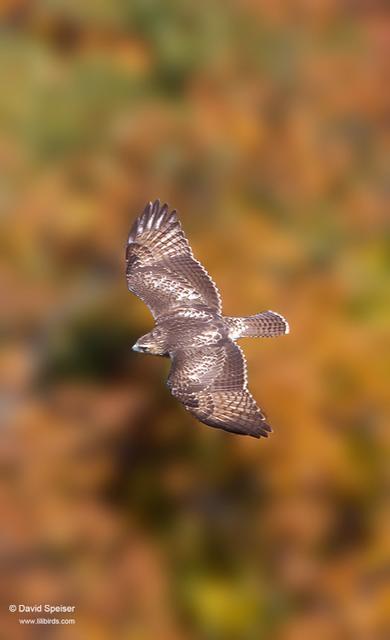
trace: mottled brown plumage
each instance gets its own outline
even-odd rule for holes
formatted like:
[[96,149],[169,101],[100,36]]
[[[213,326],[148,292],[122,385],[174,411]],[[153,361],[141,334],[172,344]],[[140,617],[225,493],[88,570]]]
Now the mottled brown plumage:
[[194,257],[182,229],[175,210],[169,211],[167,204],[161,205],[158,200],[148,204],[135,222],[130,232],[126,252],[126,272],[128,288],[145,302],[153,314],[156,324],[155,328],[137,341],[133,348],[137,351],[171,357],[172,364],[168,380],[168,386],[175,397],[183,403],[185,407],[203,423],[232,432],[257,437],[267,437],[271,429],[263,413],[256,404],[247,387],[246,361],[241,349],[233,340],[247,336],[270,337],[288,333],[289,327],[285,319],[277,313],[269,311],[245,318],[226,317],[222,315],[221,299],[216,286],[204,268]]

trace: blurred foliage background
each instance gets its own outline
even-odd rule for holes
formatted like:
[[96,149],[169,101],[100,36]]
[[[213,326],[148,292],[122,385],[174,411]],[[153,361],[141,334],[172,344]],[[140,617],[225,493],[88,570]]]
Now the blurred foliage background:
[[[389,637],[390,521],[388,506],[389,314],[388,195],[390,26],[385,2],[354,0],[238,0],[198,2],[171,0],[3,0],[0,6],[0,167],[2,344],[0,372],[2,386],[0,584],[0,638],[219,640],[383,640]],[[226,315],[251,314],[271,307],[287,316],[293,330],[287,339],[242,341],[248,359],[251,390],[266,411],[275,431],[268,441],[237,437],[197,424],[170,395],[164,384],[168,362],[131,353],[130,345],[153,325],[144,304],[126,292],[123,250],[130,225],[147,201],[157,196],[179,209],[191,245],[221,288]],[[30,630],[7,611],[10,602],[76,604],[76,625]]]

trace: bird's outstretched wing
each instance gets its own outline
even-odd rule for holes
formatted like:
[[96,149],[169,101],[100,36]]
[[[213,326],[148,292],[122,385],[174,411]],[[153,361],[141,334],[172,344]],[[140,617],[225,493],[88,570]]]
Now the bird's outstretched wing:
[[202,265],[195,259],[182,229],[175,210],[169,211],[167,204],[161,205],[157,199],[153,204],[149,203],[135,222],[130,232],[126,252],[126,271],[128,288],[146,303],[156,320],[161,315],[166,315],[179,307],[206,307],[221,312],[221,300],[216,286]]
[[223,429],[230,432],[248,435],[258,438],[262,436],[267,437],[272,430],[266,420],[265,416],[256,404],[247,387],[246,363],[245,358],[239,346],[229,339],[225,339],[218,346],[208,346],[201,349],[191,349],[176,352],[172,359],[172,366],[168,380],[168,386],[175,397],[180,400],[193,415],[202,422],[210,426]]

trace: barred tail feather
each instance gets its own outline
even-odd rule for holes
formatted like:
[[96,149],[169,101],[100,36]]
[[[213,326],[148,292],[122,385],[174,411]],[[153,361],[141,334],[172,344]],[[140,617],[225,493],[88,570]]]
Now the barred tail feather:
[[252,316],[242,318],[226,317],[225,320],[229,327],[229,332],[230,338],[234,340],[243,337],[275,337],[281,335],[289,334],[289,325],[286,319],[281,315],[275,312],[269,310]]

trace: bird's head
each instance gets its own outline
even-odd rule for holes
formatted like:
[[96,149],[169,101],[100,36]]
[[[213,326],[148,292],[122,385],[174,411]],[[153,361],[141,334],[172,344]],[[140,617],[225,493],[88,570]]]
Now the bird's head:
[[160,355],[162,356],[167,355],[167,339],[166,332],[160,328],[156,327],[154,330],[143,336],[139,338],[132,348],[134,351],[156,355]]

